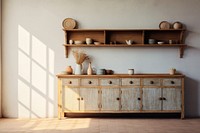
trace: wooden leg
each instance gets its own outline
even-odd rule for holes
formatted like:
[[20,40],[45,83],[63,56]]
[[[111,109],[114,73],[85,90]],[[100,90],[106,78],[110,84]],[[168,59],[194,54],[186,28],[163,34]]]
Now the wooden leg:
[[61,119],[62,115],[63,117],[62,112],[62,100],[61,102],[62,98],[62,80],[60,79],[58,79],[58,119]]

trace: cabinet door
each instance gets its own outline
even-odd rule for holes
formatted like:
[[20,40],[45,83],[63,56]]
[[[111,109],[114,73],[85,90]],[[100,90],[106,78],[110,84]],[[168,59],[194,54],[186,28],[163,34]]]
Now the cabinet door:
[[101,103],[102,107],[101,110],[104,111],[115,111],[119,110],[119,99],[120,101],[119,96],[119,88],[102,88],[101,91],[102,89],[101,98]]
[[163,110],[181,110],[181,88],[163,88]]
[[142,101],[143,105],[143,110],[161,110],[161,105],[162,101],[160,100],[161,96],[161,88],[143,88],[143,97]]
[[140,110],[140,101],[141,97],[140,96],[140,89],[138,88],[121,88],[121,110],[126,111],[136,110]]
[[77,88],[72,88],[64,87],[63,90],[63,109],[66,111],[79,111],[79,103],[80,99],[79,94],[79,89]]
[[98,99],[99,99],[98,90],[97,88],[80,88],[80,110],[83,111],[95,111],[99,110],[98,105],[99,104]]

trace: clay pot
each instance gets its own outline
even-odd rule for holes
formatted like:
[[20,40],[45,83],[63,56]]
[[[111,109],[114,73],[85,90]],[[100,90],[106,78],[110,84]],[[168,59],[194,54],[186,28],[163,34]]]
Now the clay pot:
[[66,69],[66,73],[68,74],[72,74],[73,72],[73,70],[71,66],[68,66]]

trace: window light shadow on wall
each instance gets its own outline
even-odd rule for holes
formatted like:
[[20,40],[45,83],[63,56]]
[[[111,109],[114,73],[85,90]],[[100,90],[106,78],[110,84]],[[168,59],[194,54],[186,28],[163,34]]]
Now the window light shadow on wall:
[[55,77],[54,68],[55,54],[53,50],[47,47],[40,39],[33,35],[21,25],[18,25],[18,117],[21,118],[26,117],[32,118],[47,117],[54,116],[55,111],[54,102],[55,102],[54,85]]

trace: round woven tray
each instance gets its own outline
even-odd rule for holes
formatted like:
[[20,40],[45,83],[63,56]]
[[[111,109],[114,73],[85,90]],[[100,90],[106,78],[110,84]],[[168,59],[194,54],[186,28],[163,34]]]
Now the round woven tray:
[[76,21],[73,19],[71,18],[67,18],[63,20],[62,25],[64,29],[74,29],[76,26]]
[[159,25],[159,28],[162,29],[170,29],[171,28],[171,24],[170,23],[166,21],[162,21]]

